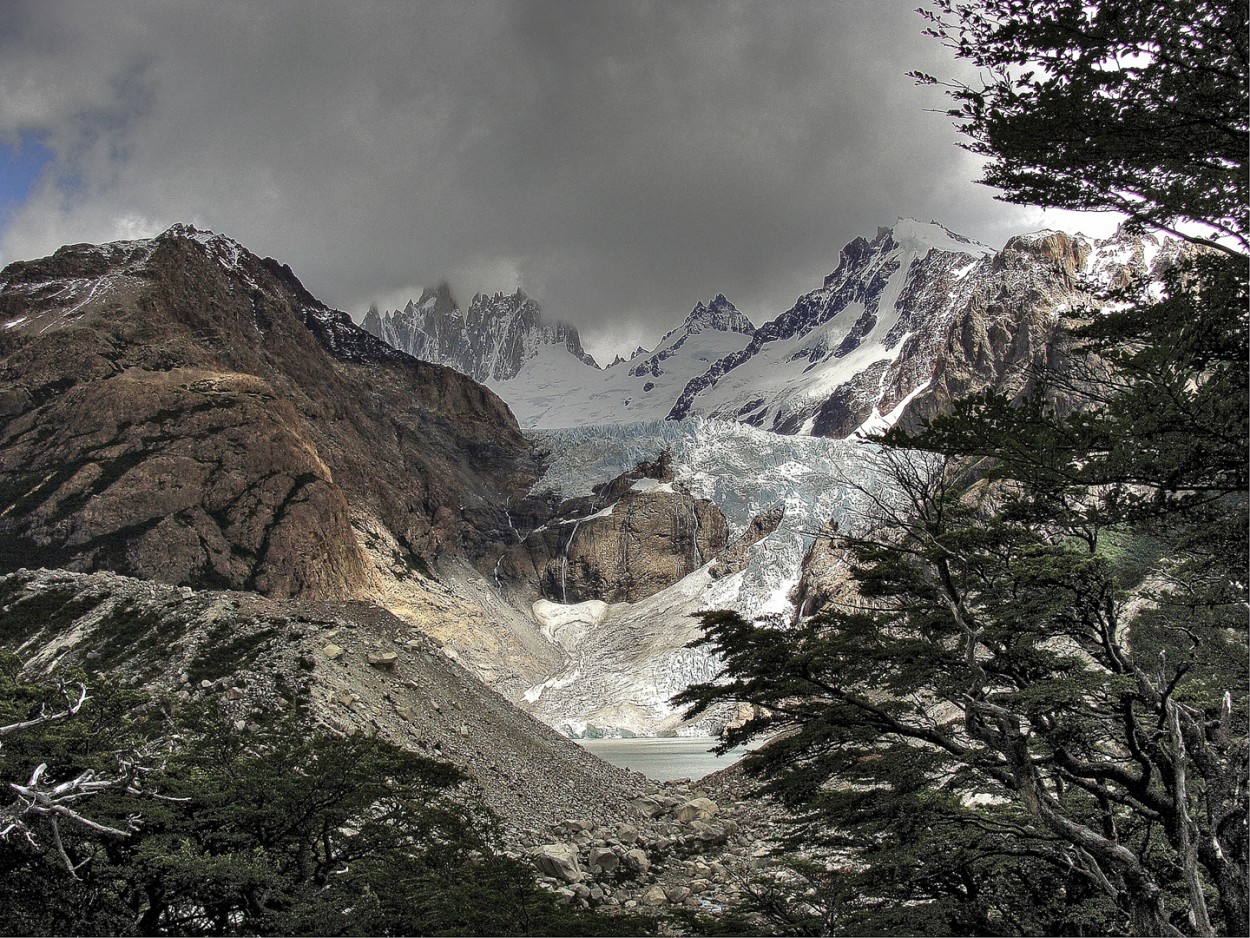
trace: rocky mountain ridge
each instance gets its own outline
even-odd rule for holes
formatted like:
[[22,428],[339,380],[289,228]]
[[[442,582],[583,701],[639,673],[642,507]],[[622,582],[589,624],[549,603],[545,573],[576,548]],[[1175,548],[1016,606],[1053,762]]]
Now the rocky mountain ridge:
[[488,804],[501,820],[504,845],[512,854],[530,859],[543,885],[573,905],[614,909],[680,907],[712,912],[740,898],[782,830],[774,811],[742,797],[749,784],[737,778],[661,783],[605,763],[533,719],[481,684],[456,663],[454,654],[405,622],[368,603],[265,599],[253,592],[199,591],[102,573],[22,569],[0,576],[0,647],[21,656],[32,678],[77,665],[106,670],[119,686],[142,689],[167,710],[213,704],[239,734],[249,734],[295,713],[310,727],[331,734],[368,733],[458,767],[468,778],[459,796]]
[[[489,319],[479,296],[458,327],[449,290],[429,291],[421,300],[451,348],[469,347],[492,375],[501,392],[525,390],[523,420],[569,418],[599,424],[523,435],[500,398],[454,369],[421,362],[379,340],[307,293],[290,269],[219,235],[179,226],[149,241],[64,248],[51,258],[11,265],[0,277],[0,561],[8,569],[31,564],[113,571],[200,588],[244,589],[275,597],[373,599],[430,635],[488,685],[570,735],[713,732],[733,714],[716,714],[693,728],[667,702],[687,684],[715,677],[718,662],[687,644],[699,634],[691,613],[716,607],[783,618],[825,599],[812,540],[830,520],[853,525],[857,498],[875,484],[854,444],[825,441],[942,409],[955,396],[985,386],[1022,390],[1033,365],[1053,354],[1056,313],[1083,300],[1081,276],[1115,282],[1169,263],[1173,248],[1134,238],[1095,245],[1054,233],[1021,236],[997,253],[931,225],[909,222],[848,244],[835,271],[785,314],[758,328],[722,295],[699,305],[652,350],[598,371],[561,341],[535,342],[538,307],[521,293],[491,299],[504,313]],[[673,419],[676,400],[697,414],[722,398],[730,403],[714,418]],[[756,380],[759,403],[743,411],[734,388]],[[477,346],[461,344],[470,320],[487,329]]]
[[[234,589],[278,599],[376,601],[438,640],[487,684],[517,702],[573,662],[568,629],[556,628],[532,604],[577,605],[584,600],[628,608],[661,594],[722,556],[730,535],[725,517],[712,501],[668,476],[661,457],[654,471],[635,472],[639,459],[604,477],[598,491],[553,496],[532,490],[549,457],[522,436],[499,398],[453,369],[419,362],[381,342],[308,294],[287,266],[256,256],[225,236],[178,225],[155,239],[96,246],[70,245],[49,258],[10,265],[0,276],[0,573],[34,564],[80,571],[107,571],[198,589]],[[679,722],[665,702],[694,673],[659,622],[647,626],[654,639],[634,644],[618,672],[650,701],[620,726],[634,733],[673,729]],[[751,329],[723,298],[698,308],[672,346],[692,334]]]
[[485,379],[509,404],[524,428],[549,429],[704,416],[738,421],[780,433],[840,438],[877,431],[901,421],[908,426],[947,409],[955,398],[991,387],[1015,396],[1031,387],[1032,372],[1056,358],[1059,314],[1094,304],[1090,286],[1123,286],[1135,278],[1155,281],[1186,250],[1178,240],[1119,233],[1102,241],[1047,230],[1013,237],[998,252],[936,224],[902,218],[872,238],[855,238],[841,250],[836,268],[814,289],[758,329],[722,295],[696,309],[652,348],[600,370],[583,369],[555,343],[542,346],[514,372]]
[[418,361],[384,344],[308,294],[287,266],[255,256],[230,238],[177,225],[155,239],[98,246],[69,245],[48,258],[11,264],[0,272],[0,563],[9,568],[33,563],[86,570],[101,569],[194,586],[249,589],[276,596],[350,596],[370,592],[375,575],[361,546],[361,529],[383,527],[408,568],[422,571],[443,556],[481,557],[507,527],[500,496],[525,494],[537,474],[532,452],[505,405],[494,394],[451,369]]
[[510,380],[545,347],[556,347],[589,368],[598,368],[593,358],[583,350],[577,330],[565,322],[545,323],[540,306],[519,288],[514,294],[474,295],[467,312],[461,310],[445,282],[433,290],[427,288],[415,302],[411,301],[401,310],[379,312],[372,307],[361,324],[365,330],[418,359],[448,366],[481,382]]

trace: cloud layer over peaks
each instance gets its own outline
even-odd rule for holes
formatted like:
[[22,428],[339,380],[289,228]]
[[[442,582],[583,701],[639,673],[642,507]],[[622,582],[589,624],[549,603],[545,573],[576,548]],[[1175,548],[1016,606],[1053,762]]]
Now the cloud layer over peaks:
[[39,145],[50,155],[32,193],[0,223],[0,261],[42,255],[65,243],[150,235],[179,220],[215,229],[289,263],[318,297],[359,314],[373,300],[391,306],[446,278],[459,295],[523,287],[551,313],[579,325],[592,347],[656,336],[701,300],[723,292],[757,322],[772,317],[833,267],[842,244],[904,214],[933,219],[993,245],[1022,226],[1024,215],[973,183],[978,165],[958,148],[942,97],[905,77],[911,68],[950,76],[957,67],[905,2],[649,3],[612,0],[385,4],[315,3],[33,2],[0,7],[0,146]]

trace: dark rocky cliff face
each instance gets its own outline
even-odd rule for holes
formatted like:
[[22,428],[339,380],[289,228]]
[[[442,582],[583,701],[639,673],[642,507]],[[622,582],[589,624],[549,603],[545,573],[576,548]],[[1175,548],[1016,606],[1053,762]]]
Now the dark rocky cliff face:
[[493,574],[502,587],[505,580],[557,602],[575,603],[593,599],[609,602],[635,602],[669,587],[726,549],[729,530],[724,515],[713,502],[695,497],[673,482],[666,453],[658,458],[597,487],[592,497],[557,500],[530,498],[518,505],[513,518],[520,528],[515,544],[500,558]]
[[0,567],[52,565],[84,570],[103,569],[189,585],[253,589],[270,595],[351,595],[367,585],[368,569],[351,524],[364,516],[384,523],[418,568],[449,553],[479,560],[506,524],[503,502],[528,490],[534,476],[530,452],[506,406],[487,390],[447,368],[418,362],[386,346],[308,294],[288,267],[252,256],[231,240],[180,226],[153,240],[101,246],[72,245],[43,260],[13,264],[0,273]]
[[598,369],[592,357],[583,350],[577,329],[564,322],[547,323],[538,304],[519,289],[514,294],[475,295],[466,312],[460,309],[445,283],[434,290],[425,289],[417,301],[411,301],[402,309],[380,313],[371,309],[363,321],[363,328],[392,346],[422,360],[446,365],[481,382],[510,380],[545,346],[559,346],[594,371]]
[[697,569],[727,544],[726,519],[713,503],[677,491],[671,492],[630,492],[613,504],[611,513],[561,526],[566,532],[558,554],[544,566],[541,590],[546,597],[562,602],[576,602],[597,598],[609,602],[638,601],[671,585]]

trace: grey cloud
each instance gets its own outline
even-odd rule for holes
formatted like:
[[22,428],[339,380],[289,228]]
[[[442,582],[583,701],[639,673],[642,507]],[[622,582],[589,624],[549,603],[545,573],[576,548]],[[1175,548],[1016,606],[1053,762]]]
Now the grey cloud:
[[212,227],[289,263],[319,297],[353,311],[450,276],[460,295],[522,283],[551,313],[578,323],[587,337],[655,335],[700,300],[722,291],[757,320],[773,316],[830,270],[843,243],[903,214],[931,218],[993,244],[1021,226],[1025,215],[973,184],[977,166],[956,144],[941,97],[904,77],[911,67],[948,75],[955,67],[906,2],[655,3],[571,0],[418,4],[63,2],[6,3],[0,22],[0,94],[14,105],[0,113],[0,143],[22,132],[42,134],[58,159],[34,197],[0,236],[3,259],[46,253],[64,242],[149,234],[181,219]]

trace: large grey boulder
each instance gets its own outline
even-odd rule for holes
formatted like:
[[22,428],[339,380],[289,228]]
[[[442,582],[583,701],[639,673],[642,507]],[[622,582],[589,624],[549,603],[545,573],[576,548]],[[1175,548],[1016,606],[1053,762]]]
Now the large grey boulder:
[[579,883],[583,878],[583,873],[579,863],[577,849],[572,845],[560,843],[553,843],[537,846],[531,852],[533,862],[541,874],[569,883]]

